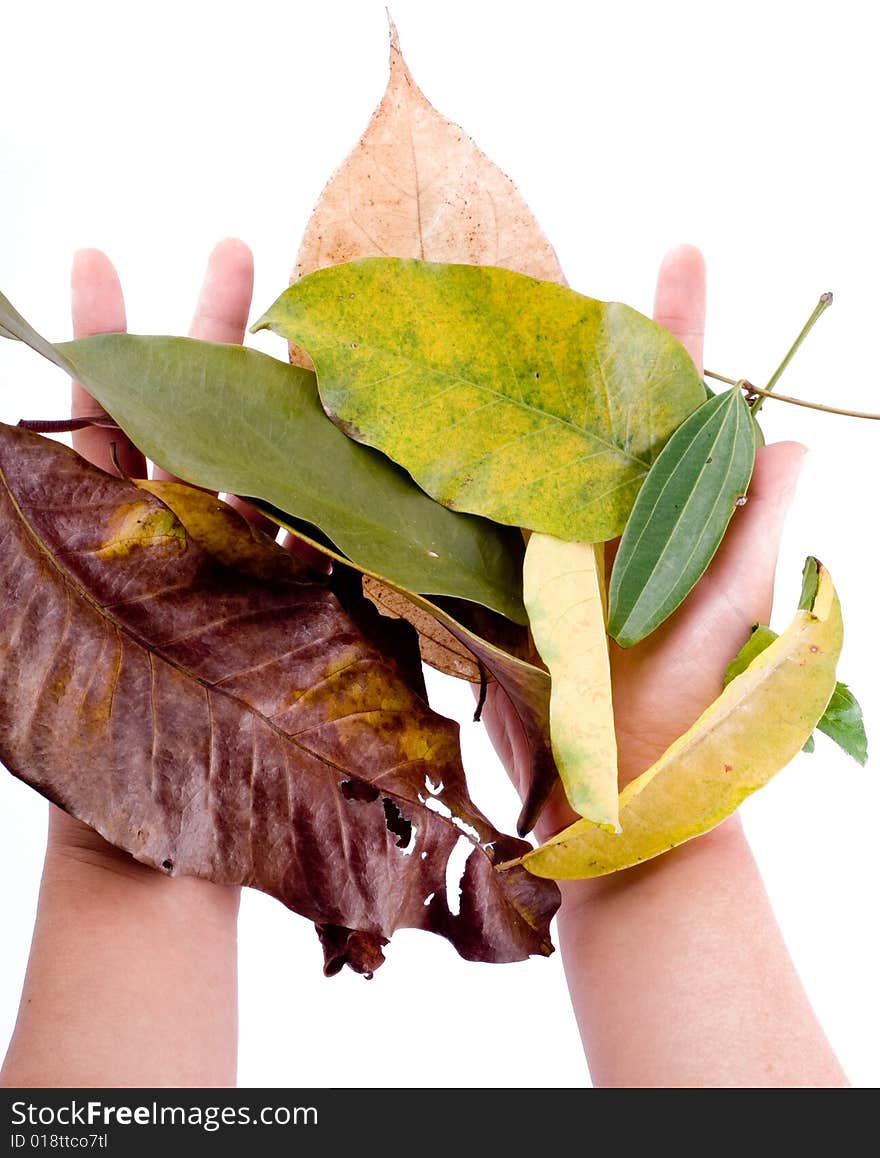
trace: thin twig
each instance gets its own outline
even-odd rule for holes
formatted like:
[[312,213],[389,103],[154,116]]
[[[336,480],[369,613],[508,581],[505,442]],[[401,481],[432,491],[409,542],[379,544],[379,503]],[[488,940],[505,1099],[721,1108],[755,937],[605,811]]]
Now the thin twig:
[[763,391],[756,391],[760,395],[751,407],[753,416],[757,414],[763,404],[763,400],[773,389],[787,366],[811,329],[822,314],[833,302],[833,296],[831,292],[826,292],[821,295],[817,305],[778,367],[768,382]]
[[487,676],[485,668],[481,661],[477,658],[477,664],[480,675],[480,688],[479,695],[473,718],[473,722],[480,722],[482,711],[485,703],[487,691]]
[[771,393],[767,390],[756,387],[746,379],[733,379],[706,369],[704,375],[732,386],[739,386],[744,390],[747,397],[754,395],[768,397],[795,405],[824,412],[871,420],[880,420],[880,414],[850,410],[807,401],[775,392]]

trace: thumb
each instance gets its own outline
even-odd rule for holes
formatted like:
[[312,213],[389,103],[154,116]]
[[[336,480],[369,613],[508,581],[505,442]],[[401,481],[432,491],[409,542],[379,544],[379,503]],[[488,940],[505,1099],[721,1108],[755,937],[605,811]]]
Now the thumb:
[[736,511],[720,548],[701,583],[716,591],[723,590],[743,622],[749,624],[768,622],[772,605],[775,570],[785,517],[793,497],[807,448],[796,442],[781,442],[759,448],[745,505]]

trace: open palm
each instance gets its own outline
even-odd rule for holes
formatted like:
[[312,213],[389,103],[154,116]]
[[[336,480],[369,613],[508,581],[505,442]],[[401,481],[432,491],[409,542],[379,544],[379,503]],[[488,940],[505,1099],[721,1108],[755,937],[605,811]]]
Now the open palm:
[[[805,447],[785,441],[759,449],[746,505],[737,510],[714,560],[693,591],[673,615],[643,642],[626,650],[611,642],[612,686],[618,746],[618,766],[621,786],[652,764],[673,741],[686,730],[721,691],[724,668],[745,641],[753,624],[769,620],[778,547],[785,514],[794,490]],[[705,302],[705,267],[701,253],[691,246],[681,246],[667,254],[659,271],[654,308],[654,319],[679,338],[702,373]],[[521,726],[501,688],[494,684],[489,687],[483,717],[493,744],[521,793],[527,782],[529,757]],[[558,791],[546,810],[538,831],[545,837],[575,818]]]

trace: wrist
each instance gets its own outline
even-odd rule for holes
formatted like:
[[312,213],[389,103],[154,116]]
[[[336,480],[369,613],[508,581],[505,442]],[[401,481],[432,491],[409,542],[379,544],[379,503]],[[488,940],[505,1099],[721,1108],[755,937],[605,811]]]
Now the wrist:
[[679,903],[681,890],[689,887],[689,882],[718,872],[735,871],[737,862],[745,858],[751,861],[751,854],[739,814],[735,812],[721,824],[705,833],[639,865],[598,877],[557,881],[563,897],[560,915],[567,922],[588,910],[624,907],[637,897],[642,905],[648,897],[653,902],[662,900],[669,891],[676,895],[675,904]]
[[42,884],[44,889],[63,890],[90,897],[96,905],[104,899],[116,901],[135,890],[140,903],[181,911],[196,910],[214,919],[236,922],[241,888],[231,885],[220,885],[193,877],[169,877],[155,869],[134,859],[130,854],[112,845],[93,829],[51,804],[48,837]]

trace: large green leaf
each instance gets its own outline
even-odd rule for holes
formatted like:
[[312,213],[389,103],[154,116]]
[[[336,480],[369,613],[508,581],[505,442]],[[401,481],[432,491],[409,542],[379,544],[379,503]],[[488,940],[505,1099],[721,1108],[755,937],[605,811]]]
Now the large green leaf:
[[650,465],[670,435],[705,399],[704,386],[686,350],[666,331],[628,306],[591,300],[567,288],[501,269],[370,257],[314,272],[286,290],[253,329],[268,327],[303,346],[314,361],[323,405],[352,437],[377,447],[406,468],[426,491],[444,505],[575,541],[602,541],[620,533]]
[[[381,965],[383,946],[398,927],[417,927],[444,935],[468,960],[509,961],[551,952],[547,925],[559,898],[555,888],[540,888],[521,870],[498,872],[497,861],[526,851],[527,845],[499,833],[470,801],[461,764],[457,724],[431,712],[390,657],[374,646],[323,583],[302,582],[295,563],[268,540],[255,550],[254,535],[236,516],[175,495],[176,514],[149,492],[98,470],[58,443],[0,424],[0,653],[0,759],[12,771],[136,858],[163,871],[258,887],[317,924],[330,973],[347,964],[364,973]],[[468,852],[464,873],[447,894],[448,858],[462,840]]]
[[383,456],[346,438],[323,414],[316,392],[314,375],[253,350],[189,339],[107,334],[51,346],[0,295],[0,324],[79,380],[147,456],[173,474],[198,486],[259,498],[319,527],[351,561],[415,592],[459,597],[481,603],[522,624],[526,620],[521,598],[521,537],[484,519],[450,512],[424,494],[401,469]]
[[[861,707],[849,687],[841,682],[837,682],[830,700],[816,727],[827,735],[863,767],[867,759],[867,739]],[[724,686],[746,670],[753,660],[779,637],[776,632],[764,625],[756,625],[744,646],[727,667],[724,678]],[[804,746],[804,751],[811,752],[815,749],[811,736]]]
[[709,399],[673,434],[655,462],[637,498],[619,546],[609,587],[608,632],[623,646],[631,646],[649,634],[675,610],[702,575],[716,551],[738,502],[743,502],[755,459],[754,423],[741,391],[735,388]]

